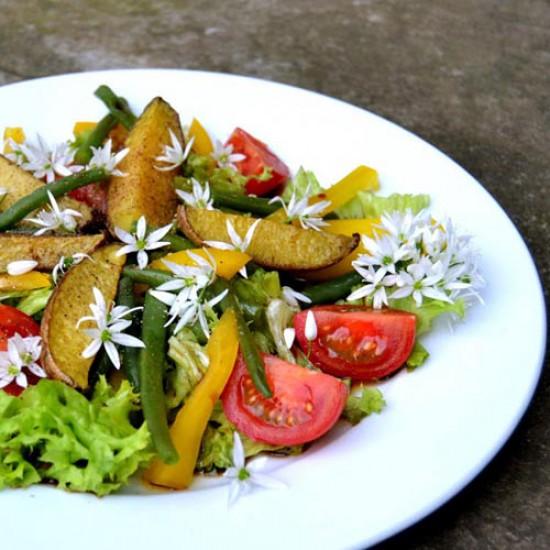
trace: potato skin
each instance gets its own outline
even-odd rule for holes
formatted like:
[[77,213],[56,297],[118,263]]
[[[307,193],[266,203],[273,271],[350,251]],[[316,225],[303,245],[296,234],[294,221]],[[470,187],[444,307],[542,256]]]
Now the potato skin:
[[41,334],[43,345],[41,360],[44,368],[51,378],[58,379],[74,387],[85,389],[88,385],[88,374],[94,358],[84,358],[80,355],[92,340],[81,330],[75,327],[81,317],[90,315],[89,305],[94,302],[92,290],[95,286],[101,291],[108,305],[115,299],[120,275],[125,262],[125,256],[116,256],[116,252],[120,249],[120,245],[112,244],[98,249],[91,256],[91,260],[87,259],[71,268],[59,284],[49,301],[44,313],[41,325]]
[[38,261],[37,270],[52,270],[59,261],[61,256],[68,257],[78,253],[90,254],[103,244],[106,237],[105,233],[90,235],[45,235],[37,236],[19,233],[1,233],[0,238],[0,273],[7,272],[7,265],[11,262],[23,259]]
[[177,112],[161,98],[157,97],[150,102],[130,132],[125,144],[129,152],[119,165],[120,170],[126,176],[112,176],[108,186],[107,215],[109,228],[112,234],[116,226],[130,232],[135,222],[143,215],[150,226],[162,226],[171,222],[176,212],[177,198],[172,183],[177,170],[159,171],[154,166],[163,165],[154,159],[163,153],[164,146],[171,144],[169,129],[173,131],[183,147],[184,138]]
[[[351,237],[305,229],[264,219],[258,224],[247,252],[256,263],[265,267],[292,271],[320,269],[335,264],[358,246],[359,235]],[[208,240],[215,241],[230,242],[226,227],[226,221],[230,220],[241,238],[255,221],[252,217],[230,214],[215,210],[209,210],[180,206],[178,210],[178,226],[189,239],[199,245]]]
[[[5,157],[0,154],[0,186],[5,188],[8,192],[0,203],[0,212],[4,211],[10,207],[18,200],[46,184],[15,164]],[[76,218],[77,224],[79,228],[88,225],[92,220],[92,210],[86,204],[66,196],[57,199],[60,209],[70,208],[83,214],[81,218]],[[26,216],[29,217],[35,217],[36,211]],[[30,225],[22,221],[20,225]],[[33,224],[32,228],[37,228]]]

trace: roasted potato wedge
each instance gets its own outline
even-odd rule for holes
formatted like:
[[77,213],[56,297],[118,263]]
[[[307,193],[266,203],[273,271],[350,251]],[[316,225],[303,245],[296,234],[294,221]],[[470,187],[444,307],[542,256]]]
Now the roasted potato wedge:
[[79,253],[90,254],[103,244],[106,237],[105,233],[90,235],[45,235],[37,236],[20,233],[1,233],[0,238],[0,273],[7,272],[7,265],[11,262],[23,259],[37,261],[37,270],[52,270],[62,256],[67,257]]
[[[262,220],[257,227],[247,252],[256,263],[266,267],[287,270],[308,270],[324,268],[339,262],[357,246],[359,239],[358,235],[351,237],[304,229],[294,226],[266,220]],[[178,210],[178,226],[188,238],[197,244],[201,244],[205,241],[220,241],[230,243],[225,223],[230,220],[238,234],[242,237],[256,220],[252,217],[230,214],[215,210],[209,210],[180,206]]]
[[174,132],[181,144],[185,144],[178,114],[167,102],[158,97],[150,102],[130,132],[126,141],[129,152],[119,165],[120,170],[126,176],[112,177],[108,186],[107,217],[111,232],[116,226],[130,232],[134,223],[143,215],[150,226],[161,226],[171,222],[176,212],[177,198],[172,183],[177,170],[159,171],[155,167],[163,164],[154,159],[163,153],[163,147],[171,143],[169,128]]
[[107,304],[114,300],[120,276],[125,260],[124,256],[116,256],[116,252],[120,249],[119,245],[111,244],[98,249],[91,256],[91,260],[86,260],[70,269],[58,286],[49,301],[44,313],[41,325],[41,334],[43,341],[42,364],[49,376],[63,381],[69,385],[83,389],[88,386],[88,374],[94,358],[82,358],[82,352],[89,344],[91,340],[83,331],[76,328],[79,319],[90,314],[89,304],[94,302],[92,288],[96,287],[101,291]]
[[[7,189],[7,193],[2,201],[0,201],[0,212],[5,210],[10,207],[16,202],[45,184],[0,154],[0,186]],[[78,227],[83,227],[89,224],[92,220],[92,211],[86,204],[68,197],[64,197],[57,200],[61,209],[69,208],[77,211],[81,213],[82,217],[77,219]],[[31,213],[28,217],[33,217],[35,213]]]

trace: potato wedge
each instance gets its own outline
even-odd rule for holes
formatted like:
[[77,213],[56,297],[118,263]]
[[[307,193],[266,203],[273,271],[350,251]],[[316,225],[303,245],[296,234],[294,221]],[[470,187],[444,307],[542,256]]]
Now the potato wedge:
[[178,114],[167,102],[157,97],[150,102],[130,132],[126,141],[129,152],[119,165],[119,169],[127,175],[118,177],[112,177],[108,186],[108,200],[107,217],[111,233],[116,226],[130,232],[134,223],[143,215],[151,226],[161,226],[171,222],[176,212],[177,198],[172,183],[177,170],[159,171],[155,167],[163,164],[154,159],[163,153],[163,147],[171,143],[169,129],[171,129],[182,145],[184,141]]
[[90,314],[89,304],[94,302],[92,290],[95,286],[101,291],[107,304],[114,300],[120,276],[125,260],[125,256],[116,256],[116,252],[120,249],[119,245],[111,244],[98,249],[91,256],[91,260],[86,260],[70,269],[56,289],[46,307],[41,325],[41,334],[43,341],[42,364],[49,376],[63,381],[69,385],[83,389],[88,386],[88,374],[94,358],[82,358],[82,352],[89,344],[91,340],[82,330],[76,328],[79,318]]
[[[287,270],[307,270],[325,268],[338,262],[357,247],[359,239],[358,235],[351,237],[315,231],[263,219],[257,227],[247,252],[255,262],[265,267]],[[226,229],[226,221],[230,220],[240,236],[244,236],[256,219],[250,217],[224,213],[220,211],[200,209],[180,206],[178,210],[178,226],[188,238],[199,245],[208,240],[213,241],[231,242]]]
[[[9,160],[0,154],[0,186],[6,189],[7,193],[4,198],[0,203],[0,213],[10,207],[19,200],[45,184],[26,171]],[[78,227],[83,227],[89,224],[92,220],[92,210],[86,204],[68,197],[63,197],[58,200],[59,208],[64,209],[69,208],[77,211],[81,213],[82,217],[77,219]],[[33,217],[35,212],[34,212],[26,217]]]
[[62,256],[68,257],[78,253],[90,254],[103,244],[106,237],[105,233],[90,235],[45,235],[37,236],[20,233],[1,233],[0,238],[0,273],[7,272],[7,265],[11,262],[24,259],[38,261],[37,270],[52,270]]

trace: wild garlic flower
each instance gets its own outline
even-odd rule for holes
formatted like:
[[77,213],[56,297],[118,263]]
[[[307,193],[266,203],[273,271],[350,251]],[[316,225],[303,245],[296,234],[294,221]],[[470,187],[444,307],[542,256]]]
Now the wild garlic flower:
[[28,384],[27,375],[24,369],[28,369],[31,373],[40,378],[46,377],[46,372],[39,366],[38,361],[42,350],[41,338],[37,336],[23,337],[17,333],[8,339],[7,344],[7,350],[0,352],[0,389],[14,382],[21,388],[26,388]]
[[90,304],[91,316],[84,316],[77,322],[76,329],[80,328],[82,324],[88,322],[95,323],[96,327],[80,329],[91,338],[90,344],[84,349],[81,355],[85,358],[94,357],[103,346],[115,369],[120,369],[120,357],[116,345],[141,348],[145,347],[142,341],[135,337],[123,332],[131,326],[132,321],[127,318],[131,313],[142,309],[141,307],[131,308],[120,306],[107,305],[103,295],[99,289],[94,286],[93,291],[95,303]]
[[74,255],[66,257],[62,256],[58,262],[54,267],[52,271],[52,278],[53,281],[56,286],[60,278],[64,276],[67,271],[73,266],[78,264],[85,259],[91,259],[89,255],[82,253],[75,253]]
[[324,210],[330,206],[331,202],[326,200],[320,201],[313,204],[309,204],[311,191],[308,185],[303,197],[299,200],[295,190],[292,194],[288,204],[279,196],[273,198],[268,202],[273,203],[280,202],[286,214],[288,223],[297,220],[304,229],[311,229],[321,231],[323,227],[328,224],[319,216]]
[[468,300],[473,297],[480,299],[478,291],[483,286],[484,282],[476,267],[476,257],[471,247],[471,240],[469,236],[457,234],[452,223],[448,220],[438,223],[433,222],[428,212],[423,211],[416,215],[409,210],[404,213],[398,211],[382,215],[379,230],[373,237],[362,236],[362,244],[368,253],[360,255],[352,264],[354,268],[362,277],[365,284],[350,294],[348,300],[368,299],[376,309],[390,305],[395,300],[412,297],[417,307],[421,307],[425,299],[429,299],[452,303],[458,299]]
[[24,220],[42,227],[34,235],[41,235],[50,231],[61,230],[67,232],[74,232],[77,227],[77,222],[74,218],[83,217],[81,213],[72,209],[60,209],[56,200],[52,193],[48,189],[47,193],[50,204],[50,210],[43,209],[39,211],[36,218],[27,218]]
[[304,294],[296,291],[288,286],[282,286],[282,296],[284,301],[291,307],[298,308],[300,307],[299,302],[302,302],[306,304],[311,304],[311,299]]
[[146,218],[142,215],[137,222],[135,233],[131,234],[116,226],[114,230],[116,236],[126,245],[117,251],[117,256],[137,252],[137,259],[139,268],[144,269],[148,263],[148,256],[147,251],[158,249],[171,244],[167,241],[160,240],[172,229],[172,223],[151,232],[148,235]]
[[239,153],[233,153],[233,145],[229,144],[225,146],[217,139],[214,144],[214,150],[211,154],[211,156],[216,162],[219,168],[229,168],[236,171],[237,169],[234,163],[240,162],[246,159],[246,155]]
[[227,469],[222,476],[230,480],[228,505],[232,505],[237,501],[239,497],[248,493],[256,486],[271,489],[280,489],[288,487],[284,483],[265,474],[261,473],[261,469],[265,467],[267,457],[260,457],[255,459],[246,466],[244,449],[239,434],[235,431],[233,435],[233,445],[232,458],[233,466]]
[[307,340],[311,342],[316,339],[318,334],[318,330],[316,320],[314,314],[312,310],[308,310],[306,315],[306,319],[304,331],[304,334]]
[[[226,227],[229,238],[231,242],[229,243],[218,241],[205,241],[206,246],[223,250],[235,250],[244,253],[246,253],[251,243],[255,231],[261,220],[257,219],[248,229],[244,237],[241,237],[236,231],[231,220],[226,220]],[[245,278],[247,278],[246,266],[243,266],[238,272]]]
[[104,169],[108,174],[121,177],[127,175],[118,169],[117,168],[118,164],[126,157],[129,152],[129,148],[125,148],[116,153],[112,153],[112,141],[110,138],[104,145],[97,148],[92,146],[91,149],[93,154],[91,159],[86,168],[91,169],[97,168]]
[[290,350],[292,347],[294,343],[296,334],[294,328],[292,327],[288,327],[283,330],[283,337],[286,347]]
[[24,274],[30,272],[36,268],[39,263],[33,260],[19,260],[8,263],[7,268],[7,273],[12,276],[16,276]]
[[155,166],[155,169],[161,171],[169,171],[179,167],[185,162],[191,150],[194,141],[194,137],[188,140],[184,149],[182,145],[173,131],[169,129],[171,145],[163,145],[163,154],[155,158],[156,161],[167,164],[165,166]]
[[213,201],[211,198],[211,194],[209,184],[206,182],[203,187],[195,178],[191,178],[192,186],[192,193],[186,192],[182,190],[176,190],[176,194],[186,205],[197,208],[201,208],[209,210],[213,210]]

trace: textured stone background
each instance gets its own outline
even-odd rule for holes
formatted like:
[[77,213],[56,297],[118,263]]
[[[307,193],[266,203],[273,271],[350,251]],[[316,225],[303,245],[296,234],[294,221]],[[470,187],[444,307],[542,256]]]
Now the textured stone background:
[[[139,67],[174,67],[220,71],[257,76],[320,91],[374,111],[414,131],[450,155],[483,183],[513,219],[534,255],[546,289],[550,288],[550,256],[548,252],[550,159],[548,153],[550,122],[550,3],[546,0],[245,0],[234,1],[198,0],[125,1],[118,0],[26,1],[0,0],[0,84],[53,74],[104,68]],[[511,441],[481,476],[470,487],[436,514],[384,545],[389,548],[441,549],[504,548],[524,549],[547,548],[550,544],[550,475],[548,414],[550,399],[550,376],[545,372],[531,408]]]

